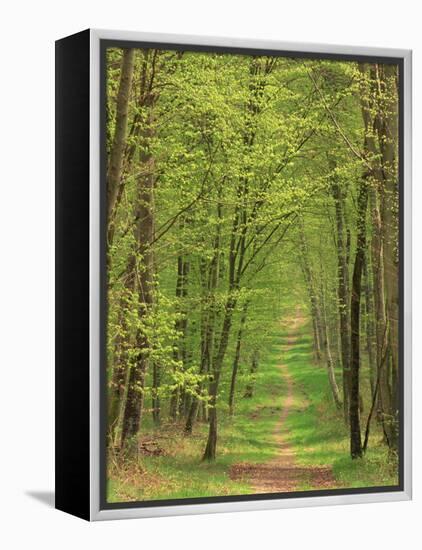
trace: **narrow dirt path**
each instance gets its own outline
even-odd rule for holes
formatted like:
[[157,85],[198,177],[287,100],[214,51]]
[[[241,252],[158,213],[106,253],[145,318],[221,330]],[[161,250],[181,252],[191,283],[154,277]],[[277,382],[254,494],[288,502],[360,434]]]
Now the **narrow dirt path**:
[[[296,463],[294,451],[288,441],[288,431],[285,425],[288,414],[300,414],[300,410],[295,410],[294,404],[295,400],[295,391],[292,377],[283,361],[278,366],[281,376],[285,379],[286,387],[286,393],[281,414],[274,431],[274,438],[278,447],[278,455],[268,462],[258,464],[240,463],[232,466],[230,473],[231,479],[245,479],[250,482],[254,493],[267,493],[290,492],[298,490],[305,484],[314,490],[321,489],[334,488],[336,484],[330,467],[310,466],[306,467],[300,466]],[[282,350],[284,354],[295,346],[297,338],[297,329],[306,321],[298,308],[291,325],[290,335]]]

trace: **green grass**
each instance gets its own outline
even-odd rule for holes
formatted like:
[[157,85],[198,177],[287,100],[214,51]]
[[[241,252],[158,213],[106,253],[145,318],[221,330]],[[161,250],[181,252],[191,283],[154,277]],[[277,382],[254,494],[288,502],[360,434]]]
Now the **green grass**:
[[219,430],[217,452],[218,458],[214,464],[201,461],[207,438],[207,425],[196,423],[193,435],[188,437],[181,436],[183,425],[164,424],[159,431],[154,431],[150,425],[143,427],[144,438],[153,437],[166,453],[161,456],[141,456],[139,462],[133,461],[125,468],[111,468],[108,485],[108,502],[131,500],[167,499],[212,496],[250,494],[252,491],[249,483],[231,480],[229,474],[231,465],[241,462],[255,463],[264,462],[276,456],[278,449],[272,436],[282,408],[285,383],[277,367],[281,357],[276,335],[274,341],[267,351],[267,356],[261,365],[256,379],[254,397],[247,399],[242,399],[242,393],[238,391],[234,417],[230,418],[224,394],[219,405]]
[[[386,446],[382,442],[382,434],[375,419],[372,420],[368,450],[362,459],[352,460],[349,453],[349,431],[342,418],[343,413],[335,408],[327,379],[326,369],[312,360],[312,340],[309,334],[309,325],[304,325],[298,331],[296,343],[284,356],[294,381],[296,406],[299,413],[289,415],[286,424],[289,434],[288,438],[295,451],[297,464],[305,466],[332,466],[333,473],[337,486],[354,488],[363,487],[397,485],[397,464],[393,457],[389,456]],[[362,431],[366,424],[370,398],[369,382],[366,369],[362,367],[362,392],[365,405],[362,415]],[[304,490],[313,488],[307,484],[300,488]],[[336,380],[341,384],[341,376],[339,372]]]
[[[349,436],[340,411],[336,410],[330,392],[325,367],[312,361],[312,343],[309,324],[305,324],[298,329],[294,345],[289,350],[283,349],[291,330],[286,322],[286,328],[275,334],[260,367],[256,382],[254,398],[242,399],[242,392],[238,392],[234,418],[229,418],[225,396],[227,388],[223,387],[219,407],[219,433],[216,463],[201,462],[207,435],[207,426],[197,422],[193,435],[187,438],[182,435],[182,425],[164,424],[156,431],[147,420],[142,429],[143,437],[154,439],[164,452],[162,456],[142,456],[122,465],[109,468],[108,502],[249,494],[253,491],[248,483],[230,479],[230,467],[237,463],[264,463],[278,454],[274,432],[283,404],[286,387],[277,365],[282,361],[286,364],[294,382],[294,404],[286,422],[288,442],[294,448],[297,466],[331,466],[336,487],[359,487],[397,485],[397,466],[382,443],[382,435],[374,420],[367,454],[363,459],[351,460],[349,453]],[[369,403],[369,384],[363,368],[362,390],[365,404]],[[305,479],[297,489],[308,490],[314,488]],[[368,404],[363,414],[363,425],[366,420]]]

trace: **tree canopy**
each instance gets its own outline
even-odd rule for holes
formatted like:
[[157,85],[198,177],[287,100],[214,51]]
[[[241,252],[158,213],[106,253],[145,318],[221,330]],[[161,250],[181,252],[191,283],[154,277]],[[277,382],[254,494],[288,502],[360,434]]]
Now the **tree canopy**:
[[143,434],[171,425],[173,437],[188,438],[200,432],[197,461],[219,461],[219,426],[237,414],[238,404],[253,397],[257,376],[266,372],[266,358],[280,324],[292,308],[300,307],[307,319],[306,330],[312,339],[314,369],[324,369],[337,421],[349,432],[351,458],[361,458],[368,448],[371,426],[383,436],[373,441],[395,453],[398,447],[399,374],[398,341],[398,70],[396,65],[317,59],[239,55],[223,53],[111,48],[107,49],[107,306],[108,455],[124,461],[139,449]]

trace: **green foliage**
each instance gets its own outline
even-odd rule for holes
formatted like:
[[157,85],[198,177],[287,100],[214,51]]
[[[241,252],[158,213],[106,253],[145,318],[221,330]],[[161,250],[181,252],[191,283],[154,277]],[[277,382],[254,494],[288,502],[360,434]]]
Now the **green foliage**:
[[[350,443],[347,426],[342,422],[341,415],[332,402],[325,370],[312,361],[312,344],[309,334],[309,325],[304,325],[300,330],[300,335],[294,347],[285,354],[285,359],[294,380],[300,414],[292,414],[287,418],[288,439],[294,448],[296,458],[300,465],[309,467],[316,466],[331,466],[335,477],[337,487],[371,487],[383,485],[394,486],[398,483],[397,460],[389,454],[388,450],[382,443],[382,431],[379,424],[375,426],[372,432],[368,451],[362,460],[356,461],[351,459],[348,452]],[[366,402],[371,398],[367,370],[362,383],[362,392]],[[299,488],[306,490],[312,489],[309,483],[305,483]],[[337,371],[338,378],[342,374]]]
[[[334,382],[342,387],[342,345],[339,319],[348,306],[341,303],[339,291],[339,256],[347,256],[345,278],[351,280],[356,249],[357,193],[363,180],[369,188],[372,210],[367,213],[366,285],[377,280],[370,240],[376,236],[375,201],[386,201],[379,175],[392,178],[398,166],[395,157],[387,163],[383,156],[392,143],[381,131],[379,121],[391,117],[395,107],[394,76],[388,73],[376,91],[373,75],[357,63],[209,53],[136,49],[131,92],[126,107],[128,115],[118,198],[108,221],[107,266],[107,375],[109,386],[109,441],[124,454],[126,436],[135,445],[147,433],[159,431],[178,443],[167,454],[144,458],[140,464],[130,452],[111,475],[110,492],[112,499],[247,493],[249,484],[228,482],[228,468],[240,460],[258,462],[271,458],[276,451],[270,437],[276,419],[266,411],[271,401],[282,402],[283,382],[276,367],[279,324],[298,303],[315,322],[315,303],[326,330],[323,345],[327,365],[335,370]],[[337,483],[370,484],[376,477],[376,467],[387,464],[377,425],[372,433],[363,469],[346,461],[348,430],[336,409],[324,406],[330,401],[326,367],[313,365],[310,356],[311,322],[300,340],[286,357],[298,387],[310,402],[304,413],[290,417],[291,440],[300,461],[332,465]],[[107,150],[109,157],[119,125],[118,102],[122,50],[114,48],[107,51]],[[362,396],[366,411],[372,400],[368,379],[374,376],[369,349],[376,339],[368,327],[376,316],[367,296],[361,306]],[[218,415],[218,464],[199,464],[208,429],[212,441],[212,426],[202,422],[212,411]],[[120,474],[129,468],[146,490],[122,483]],[[340,189],[343,228],[340,232],[335,185]],[[396,195],[390,191],[393,217],[398,215]],[[362,111],[375,118],[372,126],[365,125]],[[395,239],[397,225],[395,217],[388,228]],[[229,416],[229,399],[234,401],[235,417]],[[387,208],[381,204],[384,232]],[[319,416],[326,414],[328,421],[318,425]],[[178,435],[194,431],[191,440]],[[259,421],[250,418],[259,408]],[[382,298],[389,308],[391,295]],[[250,389],[253,398],[242,398]]]
[[[275,337],[271,334],[262,370],[257,376],[255,397],[241,400],[236,414],[234,418],[228,416],[227,408],[223,408],[220,426],[219,460],[216,464],[201,463],[201,456],[207,427],[203,424],[198,425],[193,435],[189,437],[182,436],[179,425],[164,424],[158,432],[154,430],[150,421],[145,423],[143,437],[147,440],[153,438],[163,450],[163,454],[159,456],[144,456],[111,467],[108,485],[108,502],[132,500],[187,498],[206,496],[249,494],[251,490],[250,485],[247,481],[233,481],[230,477],[230,467],[239,462],[258,463],[276,456],[279,450],[273,440],[273,434],[284,399],[285,384],[279,373],[277,365],[280,358],[280,353]],[[251,422],[251,418],[257,418],[257,421]]]

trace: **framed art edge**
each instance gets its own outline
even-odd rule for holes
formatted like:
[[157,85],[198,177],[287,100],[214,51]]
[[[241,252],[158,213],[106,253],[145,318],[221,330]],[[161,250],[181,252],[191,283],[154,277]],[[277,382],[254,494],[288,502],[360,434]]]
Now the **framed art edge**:
[[258,511],[306,507],[374,503],[411,500],[410,496],[404,491],[397,492],[374,494],[360,494],[336,496],[310,497],[304,497],[288,499],[280,499],[256,501],[213,503],[193,504],[173,506],[159,506],[152,508],[135,508],[99,510],[91,516],[91,520],[98,521],[121,519],[128,519],[203,514],[251,511]]
[[100,296],[100,199],[100,61],[100,42],[98,34],[91,29],[90,34],[90,181],[90,232],[89,236],[90,248],[90,375],[90,519],[95,520],[100,508],[100,462],[99,458],[100,442]]
[[404,192],[403,207],[403,249],[404,258],[403,285],[404,289],[403,306],[403,360],[404,364],[403,395],[404,478],[404,490],[411,500],[412,496],[412,51],[408,50],[403,55],[403,135],[404,142],[403,147],[403,188]]
[[216,47],[273,50],[338,55],[394,57],[404,59],[411,54],[411,50],[406,49],[375,47],[340,45],[318,43],[296,42],[216,36],[181,35],[176,34],[96,29],[91,29],[91,38],[98,40],[110,40],[175,44],[180,44],[190,46],[194,45]]
[[89,129],[90,31],[84,30],[55,41],[55,235],[55,401],[54,406],[55,432],[55,508],[85,520],[90,518],[90,466],[89,462],[90,444],[89,413],[90,402],[89,383],[90,376],[89,351],[89,244],[88,240],[89,226]]
[[[229,512],[250,511],[345,504],[386,502],[412,500],[412,381],[411,372],[412,350],[412,270],[411,251],[412,205],[411,190],[412,164],[412,50],[398,49],[273,41],[237,38],[214,37],[90,29],[90,261],[90,517],[91,521]],[[172,505],[107,509],[101,509],[100,500],[101,475],[100,462],[100,341],[100,226],[100,81],[100,40],[111,40],[208,46],[215,47],[260,49],[353,56],[378,56],[403,59],[403,134],[404,138],[403,157],[403,246],[404,250],[403,279],[404,290],[403,309],[403,358],[404,362],[403,397],[403,491],[379,492],[257,500],[210,503]]]

